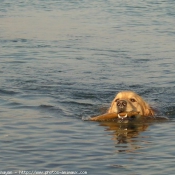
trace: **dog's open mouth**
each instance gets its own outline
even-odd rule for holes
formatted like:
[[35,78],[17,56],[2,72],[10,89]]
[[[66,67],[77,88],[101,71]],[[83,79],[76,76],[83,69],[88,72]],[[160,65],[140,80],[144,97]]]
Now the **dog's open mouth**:
[[138,115],[139,113],[140,112],[136,112],[130,111],[132,112],[126,112],[118,113],[118,115],[117,115],[119,119],[123,119],[122,120],[124,119],[131,118]]
[[125,115],[121,115],[119,112],[118,117],[120,119],[124,119],[128,117],[128,116],[127,112]]

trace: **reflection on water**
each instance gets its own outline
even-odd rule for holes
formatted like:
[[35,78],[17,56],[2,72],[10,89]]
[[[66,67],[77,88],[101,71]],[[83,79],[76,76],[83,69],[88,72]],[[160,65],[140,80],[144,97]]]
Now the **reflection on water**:
[[[163,123],[169,121],[168,118],[164,117],[158,117],[154,120],[135,121],[129,121],[124,122],[124,121],[117,122],[108,121],[102,122],[101,121],[99,125],[105,127],[106,129],[104,130],[108,131],[112,131],[113,132],[109,135],[112,135],[112,139],[114,142],[116,146],[115,147],[119,150],[116,152],[133,152],[138,149],[142,148],[142,146],[140,146],[141,136],[142,132],[146,131],[150,125],[157,123]],[[143,140],[143,138],[145,137],[142,137],[142,142],[148,142]],[[147,135],[146,138],[148,137]]]
[[139,149],[139,146],[137,146],[137,142],[136,138],[138,138],[140,133],[145,131],[148,127],[149,125],[148,123],[134,122],[125,123],[111,122],[102,122],[101,121],[100,126],[104,126],[106,127],[106,131],[112,131],[112,140],[114,140],[116,145],[116,148],[118,148],[118,152],[131,152],[137,149]]

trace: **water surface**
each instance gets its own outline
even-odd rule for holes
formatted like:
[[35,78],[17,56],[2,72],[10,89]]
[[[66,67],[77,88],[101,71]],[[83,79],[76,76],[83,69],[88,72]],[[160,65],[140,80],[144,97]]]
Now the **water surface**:
[[[174,95],[175,73],[175,34],[174,30],[175,2],[171,0],[167,1],[115,1],[111,0],[85,1],[19,1],[1,0],[0,15],[0,109],[1,116],[0,121],[0,148],[0,170],[18,172],[22,170],[31,171],[85,171],[89,174],[126,174],[130,175],[151,174],[173,174],[175,169],[174,138],[175,126],[174,128],[175,105]],[[84,121],[80,118],[104,113],[117,92],[122,90],[132,90],[138,93],[158,111],[157,116],[169,117],[170,121],[166,122],[144,123],[129,126],[119,126],[114,123],[103,123]]]

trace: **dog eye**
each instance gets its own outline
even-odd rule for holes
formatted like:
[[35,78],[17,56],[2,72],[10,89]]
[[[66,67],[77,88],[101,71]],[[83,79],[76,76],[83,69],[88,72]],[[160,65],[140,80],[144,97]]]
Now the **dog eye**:
[[133,98],[131,98],[130,100],[131,102],[135,102],[137,101]]

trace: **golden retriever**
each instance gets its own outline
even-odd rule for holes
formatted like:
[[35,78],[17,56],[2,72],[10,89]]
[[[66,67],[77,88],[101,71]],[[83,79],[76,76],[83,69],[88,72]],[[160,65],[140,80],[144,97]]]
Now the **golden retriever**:
[[[150,106],[149,105],[149,104],[144,101],[139,95],[132,91],[123,91],[118,93],[112,102],[110,107],[107,113],[118,113],[138,112],[139,116],[147,117],[150,116],[154,116],[154,112]],[[120,115],[117,116],[120,118]],[[125,117],[127,117],[126,115]],[[123,118],[122,116],[121,118]]]

